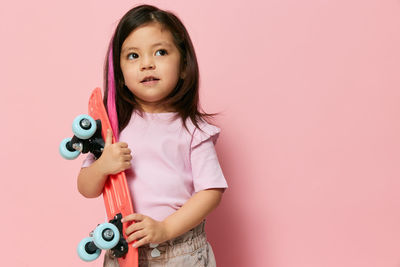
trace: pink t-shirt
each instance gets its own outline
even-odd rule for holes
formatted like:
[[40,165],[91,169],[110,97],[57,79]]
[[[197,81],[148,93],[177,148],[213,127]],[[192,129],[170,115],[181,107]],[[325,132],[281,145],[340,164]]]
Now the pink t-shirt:
[[[173,120],[175,113],[150,113],[144,112],[143,119],[138,113],[134,112],[128,125],[120,134],[119,142],[127,142],[132,152],[132,168],[125,171],[133,202],[135,212],[149,216],[154,219],[161,221],[180,208],[193,194],[202,190],[213,188],[228,188],[227,183],[222,172],[214,146],[217,140],[220,130],[219,128],[205,122],[199,123],[202,132],[194,126],[190,119],[186,120],[189,132],[184,128],[180,119]],[[93,163],[94,157],[90,152],[81,167],[86,167]]]

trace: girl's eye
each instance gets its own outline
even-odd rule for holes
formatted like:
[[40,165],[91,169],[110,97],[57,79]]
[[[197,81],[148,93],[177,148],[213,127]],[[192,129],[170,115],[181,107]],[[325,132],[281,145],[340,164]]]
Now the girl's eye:
[[127,57],[129,61],[130,60],[137,58],[139,56],[135,53],[130,53],[130,55],[129,53]]
[[162,56],[163,55],[164,55],[168,54],[166,50],[162,49],[159,50],[155,53],[158,54],[156,53],[160,51]]
[[[137,59],[139,57],[137,53],[131,53],[127,55],[127,59],[130,60]],[[156,55],[159,54],[162,56],[166,55],[167,54],[169,53],[164,49],[159,49],[161,50],[157,50]],[[159,52],[161,53],[158,53]]]

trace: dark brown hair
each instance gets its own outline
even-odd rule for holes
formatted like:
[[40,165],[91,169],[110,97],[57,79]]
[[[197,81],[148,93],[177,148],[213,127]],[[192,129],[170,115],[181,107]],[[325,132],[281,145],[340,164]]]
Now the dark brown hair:
[[156,22],[160,24],[162,28],[169,30],[173,37],[175,45],[179,50],[181,57],[181,72],[185,70],[185,79],[180,78],[174,90],[164,99],[159,102],[171,108],[178,113],[176,118],[180,117],[185,128],[187,129],[186,119],[190,118],[194,125],[199,128],[198,123],[213,117],[215,114],[209,114],[199,111],[199,71],[198,64],[194,48],[189,35],[186,29],[178,17],[171,12],[162,10],[150,5],[140,5],[128,11],[121,19],[115,31],[107,53],[104,71],[104,103],[107,108],[108,90],[109,90],[107,81],[108,73],[108,55],[111,48],[113,52],[112,56],[113,62],[115,89],[116,89],[115,101],[118,120],[119,133],[127,126],[134,110],[138,110],[141,116],[143,115],[140,106],[135,100],[135,95],[124,85],[124,79],[120,65],[120,55],[123,42],[129,35],[132,31],[141,26]]

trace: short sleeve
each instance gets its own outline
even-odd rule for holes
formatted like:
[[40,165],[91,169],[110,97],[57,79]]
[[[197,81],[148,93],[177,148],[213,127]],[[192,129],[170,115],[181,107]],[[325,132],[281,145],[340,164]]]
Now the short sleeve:
[[86,157],[81,166],[82,168],[89,167],[95,160],[95,158],[93,154],[92,153],[88,153],[87,157]]
[[192,149],[199,145],[203,142],[208,140],[211,139],[214,145],[215,145],[219,136],[220,130],[219,128],[213,125],[206,123],[200,123],[200,129],[196,128],[195,128],[192,136],[192,140],[191,147]]
[[193,134],[191,149],[191,162],[194,190],[197,192],[207,189],[214,188],[227,188],[228,186],[219,163],[217,154],[214,146],[219,135],[220,129],[210,124],[207,124],[202,127],[203,132],[196,128]]

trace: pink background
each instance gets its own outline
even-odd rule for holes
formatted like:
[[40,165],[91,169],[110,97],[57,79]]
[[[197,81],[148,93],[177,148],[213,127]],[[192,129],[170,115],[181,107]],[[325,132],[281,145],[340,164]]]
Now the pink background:
[[[221,204],[209,217],[207,229],[219,266],[300,267],[400,267],[400,119],[400,0],[352,0],[180,1],[146,1],[175,12],[183,21],[190,33],[198,56],[201,74],[201,100],[206,112],[222,112],[217,121],[222,131],[217,147],[221,164],[230,186]],[[34,1],[4,1],[0,4],[1,64],[1,87],[0,110],[2,115],[0,162],[2,170],[0,200],[2,233],[1,252],[1,266],[101,266],[101,259],[91,263],[80,262],[76,254],[76,244],[104,219],[103,198],[86,200],[76,190],[76,176],[83,158],[73,161],[65,161],[58,155],[58,145],[63,138],[71,135],[71,124],[76,115],[86,112],[89,93],[95,86],[102,86],[102,68],[107,44],[120,17],[139,1],[62,1],[38,0]]]

